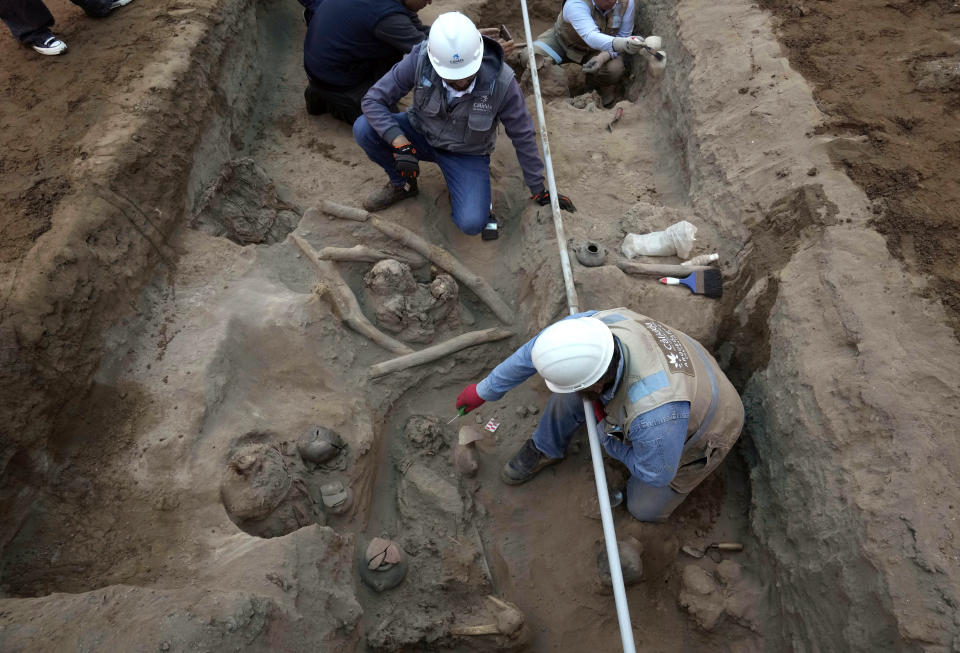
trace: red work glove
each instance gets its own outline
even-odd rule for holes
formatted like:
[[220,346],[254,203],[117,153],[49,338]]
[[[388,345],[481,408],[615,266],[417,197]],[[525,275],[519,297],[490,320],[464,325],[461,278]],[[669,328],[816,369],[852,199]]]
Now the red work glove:
[[595,417],[598,423],[604,421],[606,413],[604,405],[598,400],[594,400],[592,404]]
[[484,404],[485,400],[478,395],[477,390],[477,383],[467,385],[458,396],[456,402],[456,407],[465,409],[465,413],[468,413]]
[[[558,193],[558,201],[560,209],[570,212],[576,212],[576,208],[568,197]],[[531,198],[541,206],[545,206],[550,204],[550,194],[548,190],[545,190],[531,196]]]

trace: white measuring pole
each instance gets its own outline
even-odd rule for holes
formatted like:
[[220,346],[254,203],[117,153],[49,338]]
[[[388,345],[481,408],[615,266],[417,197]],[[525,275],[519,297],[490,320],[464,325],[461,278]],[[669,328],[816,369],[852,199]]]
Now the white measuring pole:
[[[595,417],[591,401],[584,399],[583,404],[588,432],[588,436],[604,535],[623,649],[624,653],[635,653],[635,646],[623,579],[616,537]],[[538,74],[535,62],[531,30],[526,0],[520,0],[524,24],[529,64],[543,151],[550,200],[570,314],[579,313],[579,302],[575,287],[566,243],[549,145]]]

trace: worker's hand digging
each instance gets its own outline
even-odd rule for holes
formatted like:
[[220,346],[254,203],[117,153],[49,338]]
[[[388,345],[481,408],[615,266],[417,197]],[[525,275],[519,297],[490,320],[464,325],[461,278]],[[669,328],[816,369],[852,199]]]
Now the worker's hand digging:
[[591,58],[583,65],[582,69],[585,74],[595,74],[608,62],[612,59],[611,52],[603,51]]
[[484,404],[485,400],[478,395],[476,383],[466,386],[458,396],[456,402],[457,409],[464,409],[464,413],[468,413]]
[[404,179],[415,180],[419,175],[419,161],[416,155],[416,150],[411,142],[394,148],[395,168]]
[[[561,209],[570,212],[576,212],[576,208],[570,199],[566,196],[562,194],[558,194],[558,202]],[[541,206],[546,206],[550,204],[550,194],[548,190],[544,190],[535,194],[531,198]]]

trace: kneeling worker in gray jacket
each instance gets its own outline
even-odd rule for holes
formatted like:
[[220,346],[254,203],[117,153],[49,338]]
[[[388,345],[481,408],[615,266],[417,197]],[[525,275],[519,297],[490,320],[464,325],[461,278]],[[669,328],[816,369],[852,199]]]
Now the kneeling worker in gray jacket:
[[[538,152],[533,123],[511,68],[503,62],[503,48],[493,40],[483,36],[466,16],[455,11],[440,15],[432,25],[427,42],[416,47],[371,88],[361,103],[363,114],[354,124],[354,137],[370,159],[381,166],[390,178],[386,186],[373,192],[363,204],[368,211],[379,211],[418,193],[417,180],[420,160],[438,163],[450,192],[453,221],[466,235],[483,234],[485,239],[497,238],[497,224],[491,213],[489,170],[490,156],[495,147],[498,123],[502,123],[514,145],[525,180],[534,200],[543,206],[550,203],[549,193],[544,186],[544,167]],[[393,113],[389,108],[412,90],[414,94],[411,108],[406,113]],[[569,211],[576,210],[568,198],[559,196],[560,207]]]

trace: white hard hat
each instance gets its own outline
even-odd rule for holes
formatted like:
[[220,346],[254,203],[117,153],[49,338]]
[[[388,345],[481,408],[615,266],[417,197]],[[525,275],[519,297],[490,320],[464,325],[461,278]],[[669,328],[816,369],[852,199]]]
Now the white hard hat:
[[610,329],[599,319],[592,317],[582,317],[558,322],[544,330],[537,339],[532,350],[532,362],[550,390],[556,393],[571,393],[588,387],[598,381],[608,368],[614,354],[614,339]]
[[428,56],[433,67],[440,77],[449,80],[458,80],[465,79],[475,74],[481,66],[484,48],[481,34],[471,20],[460,12],[449,12],[439,15],[431,26],[427,43]]

